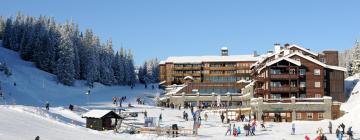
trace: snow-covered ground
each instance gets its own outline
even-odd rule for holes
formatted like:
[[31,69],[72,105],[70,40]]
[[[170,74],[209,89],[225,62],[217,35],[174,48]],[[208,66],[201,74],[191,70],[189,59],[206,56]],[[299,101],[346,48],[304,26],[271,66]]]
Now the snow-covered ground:
[[[39,135],[41,139],[54,140],[62,140],[66,139],[73,140],[95,140],[140,139],[170,139],[170,137],[151,134],[136,134],[132,135],[123,133],[119,134],[109,131],[101,132],[85,128],[85,119],[81,118],[81,115],[90,109],[109,109],[113,107],[111,103],[111,98],[115,96],[127,96],[127,102],[134,104],[136,97],[146,97],[146,101],[146,105],[137,105],[129,110],[141,112],[146,110],[149,117],[158,117],[160,113],[164,116],[161,126],[169,126],[175,123],[182,127],[192,129],[192,121],[183,121],[181,112],[185,111],[190,114],[190,110],[181,110],[155,107],[152,98],[147,98],[149,96],[155,96],[160,92],[159,90],[145,89],[142,85],[137,85],[133,90],[128,87],[116,86],[109,87],[98,84],[92,89],[88,105],[85,93],[88,89],[84,84],[84,81],[77,81],[75,87],[70,87],[57,84],[54,80],[55,76],[37,69],[31,63],[20,60],[17,53],[0,47],[0,61],[5,61],[14,75],[7,77],[2,73],[0,73],[1,84],[5,95],[7,105],[0,105],[0,140],[26,140],[33,139]],[[296,134],[291,136],[291,123],[266,123],[267,128],[263,129],[257,126],[256,136],[245,136],[243,131],[239,137],[242,139],[254,140],[263,139],[275,140],[290,139],[304,139],[305,135],[315,138],[317,128],[322,127],[328,139],[336,139],[335,134],[328,134],[327,128],[329,120],[325,120],[316,122],[310,121],[298,121],[294,122],[296,126]],[[347,113],[340,119],[333,121],[333,132],[340,123],[344,123],[346,127],[352,126],[355,133],[355,138],[360,138],[360,123],[358,122],[360,109],[360,94],[356,93],[360,90],[360,83],[357,83],[358,78],[354,76],[347,79],[346,86],[351,85],[355,87],[351,96],[347,102],[342,105],[342,109]],[[208,121],[203,121],[197,137],[192,136],[173,138],[176,139],[240,139],[233,136],[225,136],[227,124],[222,124],[220,120],[219,115],[208,112],[209,116]],[[130,120],[123,122],[145,122],[141,113],[135,120]],[[43,107],[44,101],[49,101],[51,106],[50,111],[46,111]],[[70,104],[75,104],[75,110],[71,111],[66,108]],[[231,122],[238,126],[244,126],[243,122]],[[5,101],[0,99],[0,104],[5,104]]]

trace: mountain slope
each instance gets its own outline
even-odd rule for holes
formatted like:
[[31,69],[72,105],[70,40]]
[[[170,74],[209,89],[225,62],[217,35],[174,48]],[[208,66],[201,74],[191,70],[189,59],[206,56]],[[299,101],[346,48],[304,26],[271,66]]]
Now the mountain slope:
[[[138,85],[133,89],[127,86],[105,86],[95,82],[95,86],[92,90],[85,86],[85,81],[78,80],[73,87],[63,85],[56,82],[56,76],[38,69],[30,62],[28,62],[21,60],[18,53],[0,46],[0,61],[5,63],[10,68],[12,75],[8,77],[2,72],[0,72],[0,79],[5,98],[5,102],[0,99],[0,104],[11,104],[17,104],[37,106],[42,106],[46,101],[50,101],[50,105],[66,105],[70,104],[83,105],[87,103],[88,98],[85,93],[90,89],[90,94],[89,99],[90,103],[96,103],[109,102],[115,96],[117,97],[126,96],[130,99],[135,100],[131,97],[136,97],[145,94],[155,94],[158,90],[146,89],[141,85]],[[13,84],[16,83],[16,86]]]

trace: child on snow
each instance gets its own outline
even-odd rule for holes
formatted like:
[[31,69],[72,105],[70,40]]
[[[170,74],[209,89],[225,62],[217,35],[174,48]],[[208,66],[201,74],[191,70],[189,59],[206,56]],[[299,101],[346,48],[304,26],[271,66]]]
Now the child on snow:
[[234,123],[233,126],[233,135],[236,136],[237,136],[238,132],[237,134],[237,130]]
[[231,134],[231,124],[229,124],[229,125],[226,132],[225,136],[227,136],[228,132],[230,136]]

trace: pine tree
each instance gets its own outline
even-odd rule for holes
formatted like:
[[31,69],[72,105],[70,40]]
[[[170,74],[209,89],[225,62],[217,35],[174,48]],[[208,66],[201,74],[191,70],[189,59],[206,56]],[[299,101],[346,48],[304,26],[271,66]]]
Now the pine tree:
[[12,42],[11,39],[13,38],[11,38],[13,33],[12,31],[13,27],[12,22],[12,18],[7,18],[5,27],[3,39],[3,43],[4,47],[11,49],[10,48],[10,43]]
[[75,57],[74,54],[73,45],[74,45],[71,39],[70,33],[66,26],[65,26],[63,30],[62,31],[62,35],[59,48],[59,58],[57,62],[57,74],[58,80],[62,83],[66,85],[73,85],[74,81],[75,72],[74,65],[74,61]]
[[6,26],[5,21],[4,17],[0,16],[0,40],[3,40],[3,38],[5,30],[5,24]]

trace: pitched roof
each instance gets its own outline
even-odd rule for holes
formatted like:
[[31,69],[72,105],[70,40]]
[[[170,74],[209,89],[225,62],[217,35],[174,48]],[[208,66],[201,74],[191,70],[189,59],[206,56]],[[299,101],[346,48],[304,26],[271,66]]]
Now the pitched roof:
[[269,62],[265,63],[267,64],[265,65],[258,70],[258,72],[259,72],[265,68],[281,61],[284,60],[294,64],[298,66],[301,66],[301,62],[299,61],[297,61],[287,57],[281,57],[279,58],[278,58]]
[[299,46],[295,44],[291,44],[293,45],[290,45],[289,49],[295,47],[301,50],[306,52],[315,56],[318,56],[318,54],[311,51],[305,48]]
[[113,111],[109,110],[92,110],[82,115],[83,118],[101,118],[107,114]]
[[302,54],[298,52],[293,52],[295,53],[292,53],[285,57],[289,57],[289,58],[295,55],[296,55],[303,58],[308,60],[314,63],[324,67],[325,68],[337,70],[342,71],[346,71],[346,68],[337,66],[328,65],[318,60],[308,56]]

